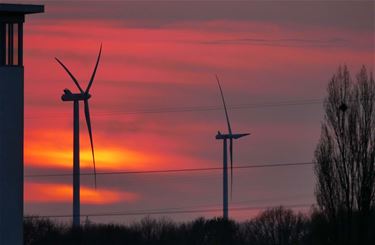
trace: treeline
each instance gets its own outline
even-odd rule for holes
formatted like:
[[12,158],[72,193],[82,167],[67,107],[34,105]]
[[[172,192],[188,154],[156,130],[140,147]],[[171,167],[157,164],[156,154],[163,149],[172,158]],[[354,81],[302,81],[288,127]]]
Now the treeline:
[[[147,217],[136,223],[130,225],[110,224],[96,224],[86,221],[79,230],[71,228],[70,224],[57,223],[45,218],[33,217],[26,217],[24,224],[24,245],[47,244],[61,245],[66,244],[88,244],[92,245],[100,244],[161,245],[220,245],[224,244],[233,245],[326,245],[341,245],[350,243],[337,243],[338,239],[332,229],[336,229],[336,224],[332,224],[326,216],[314,209],[309,216],[281,207],[266,210],[256,217],[248,221],[239,223],[232,220],[226,220],[219,218],[209,219],[199,218],[193,221],[184,223],[177,223],[165,218],[157,220]],[[355,234],[363,234],[356,231],[357,227],[354,220],[352,234],[352,244],[374,244],[375,238],[375,232],[369,232],[366,238],[355,237]],[[368,231],[375,231],[375,216],[374,211],[367,228]],[[347,234],[340,234],[344,239]]]

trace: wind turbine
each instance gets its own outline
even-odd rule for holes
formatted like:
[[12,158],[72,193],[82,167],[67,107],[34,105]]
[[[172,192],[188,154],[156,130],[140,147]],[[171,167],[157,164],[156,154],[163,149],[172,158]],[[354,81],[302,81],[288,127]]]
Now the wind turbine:
[[85,91],[82,88],[79,84],[77,80],[74,76],[64,64],[57,58],[55,58],[57,62],[61,65],[68,74],[78,88],[80,92],[78,93],[72,93],[69,89],[64,89],[64,93],[61,98],[63,102],[73,101],[73,141],[73,227],[80,227],[80,156],[79,123],[79,101],[84,101],[84,112],[90,139],[92,158],[93,158],[95,189],[96,187],[96,168],[94,150],[93,140],[92,133],[88,100],[91,98],[90,89],[94,80],[97,69],[101,55],[102,49],[102,44],[100,48],[95,67],[90,80]]
[[237,134],[233,134],[232,131],[228,114],[226,104],[223,93],[218,76],[216,74],[216,79],[219,87],[223,105],[224,107],[227,124],[229,133],[227,134],[222,134],[219,130],[217,136],[216,134],[216,139],[221,140],[223,140],[223,217],[224,219],[228,219],[228,168],[227,164],[228,160],[227,153],[228,152],[227,145],[227,140],[229,140],[229,147],[231,170],[231,193],[232,195],[233,175],[233,140],[249,135],[249,133]]

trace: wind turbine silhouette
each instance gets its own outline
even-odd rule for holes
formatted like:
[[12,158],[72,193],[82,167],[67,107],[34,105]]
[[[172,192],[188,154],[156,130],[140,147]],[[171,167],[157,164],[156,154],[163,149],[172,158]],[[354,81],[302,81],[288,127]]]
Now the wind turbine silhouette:
[[216,139],[221,140],[223,140],[223,217],[224,219],[228,219],[228,168],[227,163],[228,159],[227,154],[228,151],[227,146],[227,140],[229,140],[230,155],[231,173],[231,194],[232,196],[233,176],[233,141],[234,139],[238,139],[245,136],[250,135],[249,133],[239,134],[233,134],[232,131],[228,114],[226,104],[223,93],[218,76],[216,74],[216,79],[219,87],[223,105],[224,107],[227,124],[229,133],[227,134],[222,134],[219,130],[217,136],[216,134]]
[[94,171],[94,177],[95,189],[96,187],[96,168],[94,150],[93,140],[92,133],[88,100],[91,98],[91,94],[89,92],[95,77],[97,69],[101,55],[102,50],[102,46],[101,44],[95,67],[90,80],[85,91],[82,88],[79,84],[77,80],[74,76],[64,64],[57,58],[55,58],[57,62],[61,65],[68,74],[78,88],[81,93],[72,93],[69,89],[64,89],[64,93],[61,98],[63,102],[73,101],[73,113],[74,117],[73,122],[73,185],[73,227],[80,227],[80,156],[79,123],[79,101],[84,101],[84,111],[89,135],[90,139],[91,149],[93,161]]

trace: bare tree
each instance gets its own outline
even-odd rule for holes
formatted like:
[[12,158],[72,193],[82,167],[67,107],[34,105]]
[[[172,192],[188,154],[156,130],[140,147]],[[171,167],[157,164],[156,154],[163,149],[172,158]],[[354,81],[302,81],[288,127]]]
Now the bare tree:
[[359,239],[366,239],[369,233],[369,218],[375,203],[375,98],[375,84],[372,74],[368,74],[364,66],[356,77],[356,82],[353,81],[346,66],[340,68],[330,81],[327,89],[328,95],[324,103],[325,111],[325,117],[322,124],[321,137],[315,152],[315,169],[317,180],[316,194],[317,202],[321,210],[334,225],[334,239],[341,244],[364,244]]
[[259,216],[243,225],[243,232],[246,244],[261,245],[283,245],[302,244],[304,238],[307,232],[306,219],[302,214],[295,214],[292,210],[281,207],[269,209],[261,213]]

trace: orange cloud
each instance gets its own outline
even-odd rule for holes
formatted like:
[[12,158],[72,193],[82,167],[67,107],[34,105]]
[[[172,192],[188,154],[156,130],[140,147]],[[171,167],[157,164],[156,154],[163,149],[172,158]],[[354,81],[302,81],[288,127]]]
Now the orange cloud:
[[[60,203],[63,202],[72,202],[72,198],[73,194],[72,186],[67,184],[51,184],[47,183],[43,184],[37,183],[25,183],[25,193],[24,200],[27,202],[37,203],[50,202]],[[91,188],[81,186],[80,191],[81,203],[86,204],[91,204],[98,205],[115,203],[120,202],[132,202],[136,201],[140,198],[138,194],[129,192],[122,192],[105,189],[101,188],[96,190]]]
[[[72,143],[72,133],[64,130],[58,131],[50,129],[45,129],[43,130],[35,130],[30,132],[26,135],[25,154],[25,162],[30,166],[50,168],[72,168],[73,151],[71,141]],[[95,157],[98,171],[122,169],[141,169],[145,168],[146,164],[150,162],[151,157],[143,153],[127,149],[122,149],[113,146],[109,146],[105,143],[102,147],[100,143],[105,141],[105,139],[101,140],[99,137],[96,137]],[[82,168],[92,168],[92,158],[91,149],[89,144],[85,137],[81,137],[80,164]],[[155,160],[154,156],[151,160]]]

